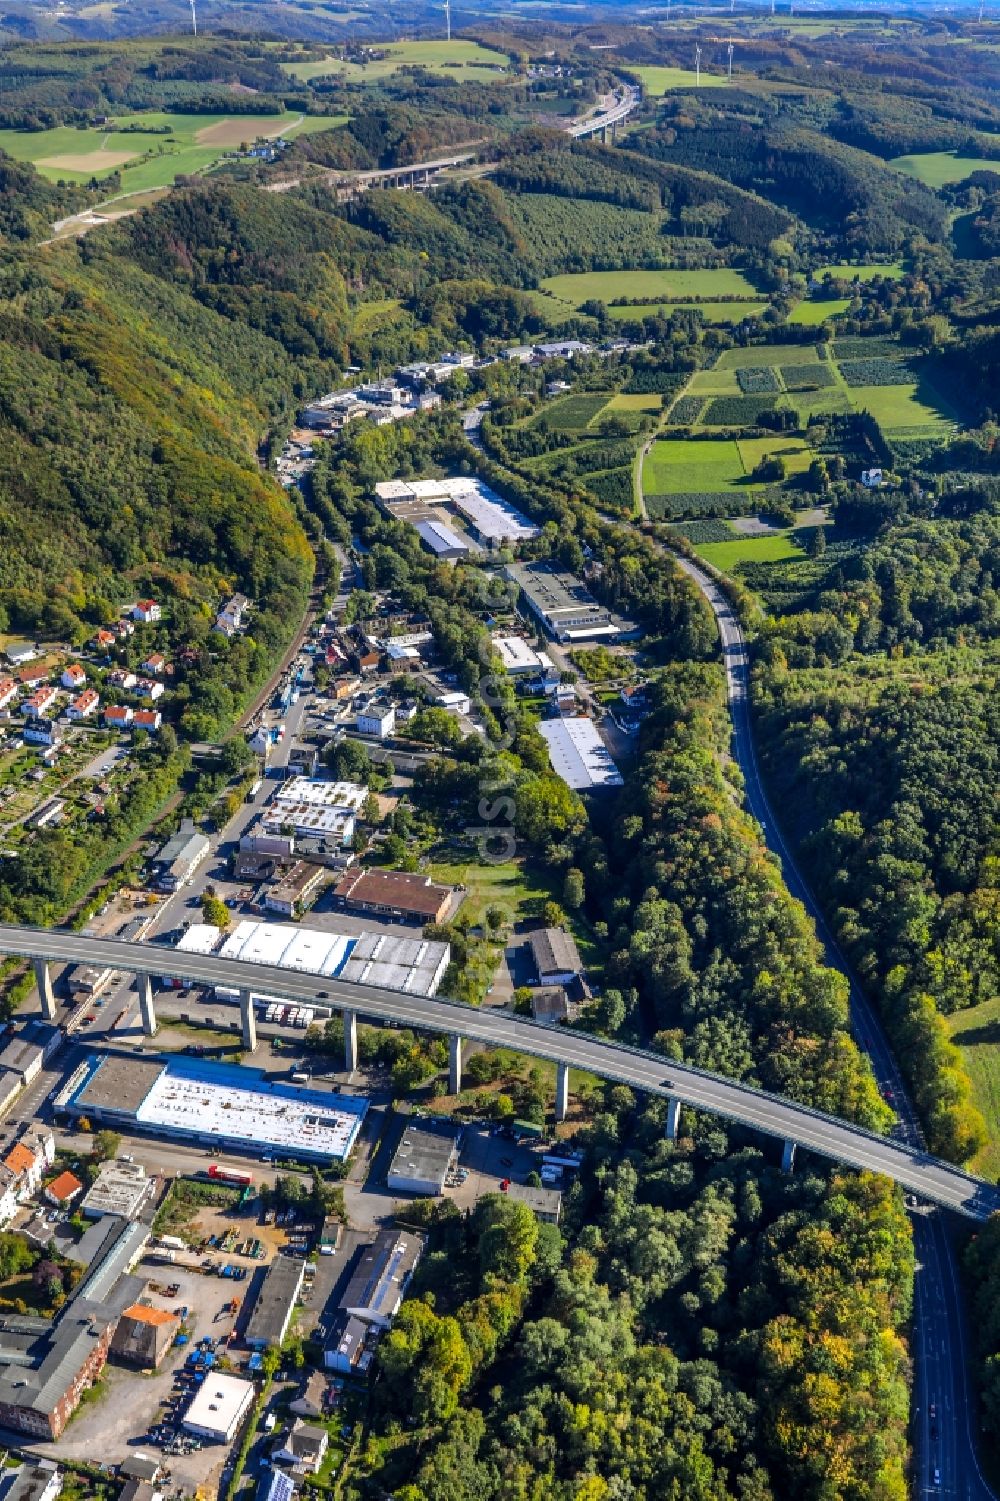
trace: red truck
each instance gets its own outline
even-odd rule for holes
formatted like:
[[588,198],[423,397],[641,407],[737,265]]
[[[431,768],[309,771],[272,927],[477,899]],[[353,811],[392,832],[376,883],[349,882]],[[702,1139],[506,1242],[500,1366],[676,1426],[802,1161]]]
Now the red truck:
[[208,1169],[208,1176],[214,1180],[243,1187],[250,1187],[253,1182],[253,1175],[246,1171],[221,1167],[216,1163],[212,1163]]

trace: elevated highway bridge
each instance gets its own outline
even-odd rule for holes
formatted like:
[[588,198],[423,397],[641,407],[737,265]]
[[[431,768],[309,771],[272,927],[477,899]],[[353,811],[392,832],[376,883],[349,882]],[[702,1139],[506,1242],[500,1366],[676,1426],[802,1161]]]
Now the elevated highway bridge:
[[667,1135],[675,1136],[681,1105],[711,1113],[782,1141],[784,1165],[791,1167],[796,1145],[852,1167],[884,1174],[920,1198],[980,1221],[1000,1209],[1000,1190],[906,1142],[876,1135],[849,1123],[781,1097],[622,1044],[488,1010],[251,962],[178,952],[171,948],[90,936],[63,930],[0,925],[0,953],[28,958],[34,965],[44,1015],[56,1016],[49,965],[70,963],[135,974],[145,1032],[153,1036],[156,1026],[152,984],[154,977],[171,977],[210,987],[221,986],[240,993],[244,1046],[256,1046],[253,994],[262,994],[297,1005],[324,1004],[345,1014],[345,1067],[353,1070],[357,1061],[357,1021],[359,1016],[448,1036],[450,1045],[450,1085],[456,1094],[461,1086],[463,1043],[466,1039],[552,1061],[557,1067],[556,1116],[565,1117],[571,1067],[667,1100]]

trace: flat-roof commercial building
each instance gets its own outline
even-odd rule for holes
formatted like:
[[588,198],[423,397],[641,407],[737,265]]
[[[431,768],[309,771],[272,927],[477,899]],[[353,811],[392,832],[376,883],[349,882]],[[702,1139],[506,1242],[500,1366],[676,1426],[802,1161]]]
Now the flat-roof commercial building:
[[97,1177],[80,1206],[85,1218],[98,1219],[106,1215],[115,1215],[127,1220],[135,1219],[148,1204],[155,1190],[156,1180],[147,1176],[144,1166],[140,1163],[117,1160],[102,1163]]
[[623,780],[613,759],[605,746],[593,721],[586,716],[539,722],[538,729],[546,743],[552,770],[574,790],[586,791],[623,786]]
[[637,633],[634,627],[599,604],[582,582],[573,575],[544,562],[509,564],[505,570],[506,577],[518,585],[523,602],[556,641],[572,644],[592,640],[632,637]]
[[436,884],[424,874],[361,868],[355,868],[345,873],[334,887],[333,900],[346,911],[381,915],[412,922],[440,923],[447,913],[454,893],[454,887]]
[[387,1185],[393,1192],[410,1193],[423,1196],[436,1196],[441,1194],[457,1156],[457,1137],[453,1131],[437,1131],[422,1125],[411,1125],[406,1127],[388,1170]]
[[333,978],[424,996],[434,996],[451,961],[450,944],[399,934],[365,932],[353,937],[300,926],[244,920],[227,936],[219,956]]
[[251,1348],[261,1350],[280,1346],[287,1333],[304,1278],[305,1264],[302,1260],[279,1254],[267,1269],[245,1330],[245,1341]]
[[453,476],[448,478],[405,481],[396,480],[376,484],[375,493],[380,509],[395,519],[408,521],[419,529],[426,525],[432,530],[419,532],[424,543],[439,556],[457,555],[456,546],[467,552],[471,550],[467,542],[434,513],[437,506],[450,506],[464,518],[478,542],[489,549],[531,539],[540,534],[538,528],[476,476]]
[[56,1107],[112,1126],[140,1128],[168,1138],[192,1141],[257,1154],[271,1152],[286,1158],[327,1161],[344,1159],[352,1149],[368,1107],[367,1099],[297,1087],[253,1069],[176,1056],[163,1060],[92,1054],[56,1099]]
[[253,1383],[212,1369],[198,1389],[183,1420],[183,1426],[187,1431],[211,1441],[228,1444],[233,1440],[254,1400],[255,1390]]
[[558,1225],[561,1215],[562,1194],[557,1190],[543,1187],[537,1188],[514,1183],[510,1183],[505,1191],[508,1198],[527,1205],[539,1220]]
[[506,672],[512,676],[531,676],[540,674],[548,667],[552,665],[549,659],[536,651],[520,636],[493,636],[492,643],[500,658]]
[[318,837],[333,841],[343,847],[349,845],[353,838],[357,816],[367,796],[367,789],[352,782],[328,782],[300,776],[295,776],[286,781],[263,812],[260,825],[263,834],[279,834],[287,829],[302,837]]
[[454,496],[453,503],[469,525],[477,539],[486,547],[493,548],[533,539],[539,535],[539,528],[480,481],[470,482],[469,488]]
[[393,1229],[388,1229],[379,1233],[372,1244],[364,1248],[341,1302],[342,1313],[378,1328],[388,1328],[401,1305],[414,1270],[424,1249],[423,1237]]

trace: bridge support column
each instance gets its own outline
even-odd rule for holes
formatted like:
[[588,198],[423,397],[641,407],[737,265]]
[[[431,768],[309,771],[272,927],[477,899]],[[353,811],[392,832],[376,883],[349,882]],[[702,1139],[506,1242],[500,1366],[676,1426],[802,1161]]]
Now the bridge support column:
[[568,1111],[569,1079],[569,1065],[561,1062],[557,1064],[555,1100],[555,1122],[565,1121]]
[[608,144],[609,136],[609,129],[607,125],[603,125],[601,132],[602,144]]
[[256,1051],[257,1043],[256,1021],[250,989],[241,987],[240,994],[240,1013],[242,1036],[242,1044],[244,1049],[251,1052]]
[[665,1128],[665,1134],[668,1141],[676,1141],[679,1126],[679,1122],[681,1103],[679,1099],[670,1096],[667,1101],[667,1110]]
[[157,1030],[157,1021],[154,1006],[151,977],[147,974],[135,974],[135,983],[139,1001],[141,1021],[144,1035],[148,1037],[155,1037]]
[[785,1140],[783,1145],[782,1160],[782,1170],[786,1172],[792,1172],[794,1169],[797,1143],[792,1140]]
[[460,1034],[451,1034],[449,1038],[449,1093],[456,1096],[461,1092],[462,1082],[462,1052],[463,1040]]
[[42,1013],[45,1020],[52,1022],[56,1017],[56,1004],[51,975],[47,961],[36,958],[33,962],[33,969],[40,1000]]
[[353,1011],[344,1011],[343,1015],[344,1037],[344,1070],[349,1074],[356,1070],[358,1061],[357,1026],[357,1013]]

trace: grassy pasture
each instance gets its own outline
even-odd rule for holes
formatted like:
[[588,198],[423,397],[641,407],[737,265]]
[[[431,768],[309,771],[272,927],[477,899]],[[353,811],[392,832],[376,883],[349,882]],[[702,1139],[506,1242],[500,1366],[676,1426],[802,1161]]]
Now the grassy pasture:
[[822,280],[828,273],[833,279],[865,282],[881,277],[898,281],[904,274],[904,268],[900,262],[888,264],[872,264],[861,266],[853,266],[847,263],[837,263],[824,265],[814,272],[815,279]]
[[727,491],[742,491],[745,487],[746,473],[737,442],[729,440],[661,439],[654,443],[644,461],[643,474],[643,489],[650,494],[679,494],[695,492],[715,493]]
[[434,73],[452,76],[461,81],[496,77],[496,70],[510,68],[509,60],[504,54],[482,46],[475,42],[461,39],[440,39],[389,43],[378,48],[388,53],[385,58],[366,65],[350,63],[333,56],[281,64],[285,71],[303,82],[335,74],[353,82],[375,82],[392,75],[405,65],[418,65]]
[[813,457],[813,452],[803,439],[777,433],[772,436],[759,438],[740,438],[737,444],[745,470],[749,474],[764,457],[780,456],[784,461],[789,476],[807,471]]
[[688,89],[697,87],[710,88],[725,86],[727,81],[724,75],[701,70],[700,84],[696,82],[696,71],[670,66],[647,66],[638,67],[633,70],[641,79],[644,91],[649,97],[661,97],[671,89],[678,88]]
[[852,388],[850,395],[857,410],[868,410],[888,435],[919,437],[945,436],[953,424],[954,418],[946,415],[943,406],[934,405],[932,395],[914,383],[904,385],[882,386],[863,386]]
[[732,370],[765,366],[775,367],[812,364],[818,362],[814,344],[779,344],[746,348],[735,348],[723,352],[716,365],[716,370]]
[[[177,174],[193,174],[215,165],[224,151],[259,137],[293,136],[328,129],[344,122],[345,117],[278,115],[216,115],[151,112],[117,117],[115,124],[149,129],[114,130],[61,126],[42,131],[0,130],[0,149],[19,161],[31,162],[46,179],[82,183],[104,178],[120,167],[123,193],[170,186]],[[154,153],[148,161],[139,160],[148,153]]]
[[[578,308],[585,302],[596,299],[609,303],[616,298],[659,298],[682,299],[696,297],[714,298],[756,296],[756,289],[740,272],[727,268],[690,270],[649,269],[569,273],[546,278],[541,284],[543,289],[571,308]],[[631,309],[632,316],[641,316],[641,310]]]
[[697,552],[721,571],[728,572],[741,563],[779,562],[806,557],[805,552],[792,532],[783,532],[775,535],[757,536],[747,536],[729,541],[693,543]]
[[789,316],[789,323],[801,326],[818,326],[831,318],[839,316],[846,312],[850,305],[850,298],[834,298],[823,300],[807,300],[799,303]]
[[890,166],[932,188],[937,188],[960,181],[977,171],[984,170],[1000,171],[1000,161],[960,155],[953,151],[942,151],[906,155],[890,160]]
[[608,309],[610,315],[613,319],[630,320],[658,314],[668,317],[675,312],[694,311],[700,312],[706,323],[735,324],[751,317],[759,317],[765,308],[766,303],[752,304],[741,302],[713,302],[687,303],[674,301],[642,306],[615,306]]
[[962,1010],[944,1019],[952,1040],[959,1048],[973,1088],[973,1100],[984,1116],[989,1134],[988,1143],[969,1165],[970,1170],[992,1178],[1000,1174],[1000,998],[993,998],[977,1006]]

